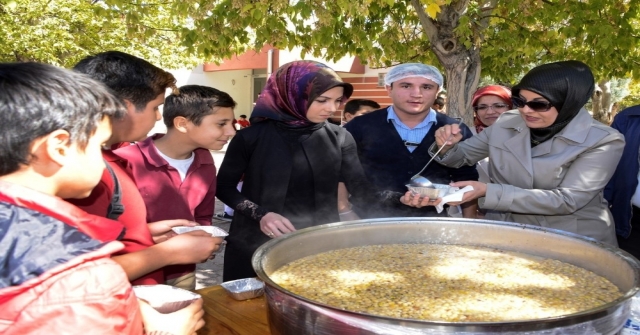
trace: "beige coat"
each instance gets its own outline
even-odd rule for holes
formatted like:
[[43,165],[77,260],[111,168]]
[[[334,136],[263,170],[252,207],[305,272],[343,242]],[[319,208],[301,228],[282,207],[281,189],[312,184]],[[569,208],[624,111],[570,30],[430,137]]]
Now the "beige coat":
[[[477,162],[476,166],[477,172],[478,170],[479,177],[478,181],[485,183],[490,183],[490,179],[488,169],[489,171],[489,158],[487,157]],[[476,127],[470,127],[473,136],[477,136],[478,134],[475,128]]]
[[624,137],[617,131],[594,120],[583,108],[568,125],[551,139],[531,149],[529,129],[517,110],[507,112],[492,126],[484,129],[481,133],[456,145],[440,160],[441,164],[452,167],[473,164],[487,157],[492,160],[487,169],[491,181],[487,185],[486,197],[479,199],[480,208],[490,210],[485,219],[516,222],[558,229],[583,235],[613,245],[617,245],[613,220],[606,201],[603,197],[603,189],[615,171],[624,146]]

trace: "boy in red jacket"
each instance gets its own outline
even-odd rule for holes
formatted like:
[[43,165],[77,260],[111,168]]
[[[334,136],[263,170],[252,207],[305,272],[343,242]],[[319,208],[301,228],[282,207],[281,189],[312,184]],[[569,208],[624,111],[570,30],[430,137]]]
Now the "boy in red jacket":
[[243,114],[244,115],[240,115],[238,120],[237,121],[238,125],[242,128],[240,129],[246,128],[250,126],[250,122],[247,120],[247,116]]
[[124,231],[118,222],[90,215],[60,198],[85,198],[99,181],[105,167],[100,148],[111,137],[111,120],[124,117],[124,107],[104,86],[80,74],[46,65],[33,63],[0,64],[0,188],[0,324],[0,334],[129,334],[156,333],[191,334],[203,325],[201,300],[178,312],[162,315],[143,303],[142,314],[127,277],[120,266],[109,258],[111,254],[123,248],[122,242],[111,242]]
[[[210,225],[215,205],[216,179],[216,170],[210,150],[220,150],[236,132],[233,126],[235,101],[226,93],[210,87],[194,85],[186,85],[167,97],[163,109],[163,117],[167,130],[166,135],[157,134],[133,145],[118,149],[114,153],[127,161],[129,169],[145,203],[148,222],[179,219],[194,221],[201,225]],[[195,264],[165,267],[165,279],[167,284],[186,289],[195,289]]]

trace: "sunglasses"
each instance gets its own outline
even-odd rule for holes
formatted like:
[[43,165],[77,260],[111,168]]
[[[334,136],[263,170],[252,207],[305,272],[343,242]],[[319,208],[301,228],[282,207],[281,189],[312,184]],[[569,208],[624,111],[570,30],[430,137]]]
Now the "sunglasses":
[[522,98],[518,97],[512,97],[511,99],[513,103],[514,106],[518,108],[524,108],[522,107],[527,106],[531,109],[537,112],[545,112],[550,110],[553,106],[550,102],[544,101],[535,101],[537,100],[530,101],[526,101]]
[[494,103],[496,104],[488,105],[478,105],[473,107],[474,111],[486,111],[489,109],[491,109],[495,111],[506,109],[508,109],[509,105],[502,103]]

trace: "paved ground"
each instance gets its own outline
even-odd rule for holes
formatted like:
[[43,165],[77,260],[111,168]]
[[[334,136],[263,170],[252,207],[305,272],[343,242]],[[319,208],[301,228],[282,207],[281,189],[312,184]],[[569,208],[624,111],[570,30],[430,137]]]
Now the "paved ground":
[[[224,245],[214,259],[197,265],[196,278],[197,278],[196,289],[217,285],[222,282],[222,268],[224,260]],[[219,168],[225,153],[226,146],[222,151],[212,151],[212,154],[216,167]],[[229,230],[230,222],[219,219],[214,217],[211,224],[227,231]],[[215,212],[216,213],[222,212],[224,205],[220,201],[216,199]]]

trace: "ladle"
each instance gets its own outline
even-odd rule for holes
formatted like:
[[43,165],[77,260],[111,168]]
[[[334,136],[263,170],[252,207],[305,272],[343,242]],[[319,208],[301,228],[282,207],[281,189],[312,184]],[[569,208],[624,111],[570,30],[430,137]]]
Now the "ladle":
[[[408,184],[411,186],[417,187],[434,188],[433,184],[428,178],[421,176],[421,173],[424,172],[431,162],[435,159],[445,146],[447,141],[448,142],[453,138],[453,134],[450,135],[445,142],[436,152],[432,157],[420,171],[411,178]],[[458,123],[459,126],[462,122],[462,118],[461,118]]]

